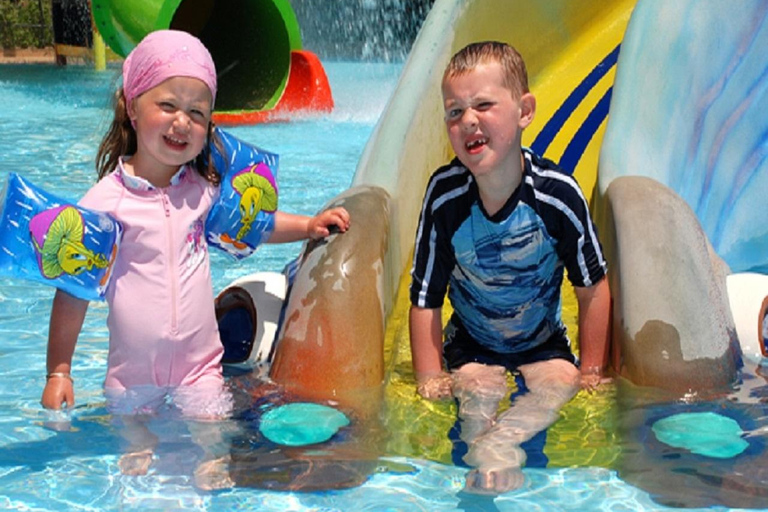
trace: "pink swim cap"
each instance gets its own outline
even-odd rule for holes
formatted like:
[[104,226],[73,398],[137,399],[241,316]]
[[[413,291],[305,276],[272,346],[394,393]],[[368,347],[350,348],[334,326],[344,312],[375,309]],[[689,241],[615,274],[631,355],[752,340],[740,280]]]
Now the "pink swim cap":
[[186,32],[173,30],[159,30],[150,33],[133,49],[123,63],[123,87],[127,105],[136,97],[166,80],[175,77],[187,77],[196,78],[204,82],[210,90],[214,101],[216,96],[217,86],[215,65],[209,52],[198,38]]

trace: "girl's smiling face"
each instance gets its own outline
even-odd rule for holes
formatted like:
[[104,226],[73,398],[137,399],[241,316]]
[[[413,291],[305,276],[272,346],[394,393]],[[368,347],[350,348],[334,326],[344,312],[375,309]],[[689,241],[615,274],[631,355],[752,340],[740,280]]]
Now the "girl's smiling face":
[[211,118],[212,95],[206,84],[196,78],[182,77],[175,77],[165,81],[134,99],[128,107],[128,114],[134,123],[137,139],[137,152],[130,160],[135,173],[148,179],[165,176],[169,179],[177,171],[180,166],[194,159],[202,150],[206,142]]
[[446,124],[450,141],[457,156],[476,178],[488,177],[514,169],[519,169],[521,156],[520,148],[522,131],[529,125],[535,112],[535,99],[529,92],[516,99],[511,90],[505,85],[502,67],[498,62],[484,62],[465,74],[446,79],[442,87]]

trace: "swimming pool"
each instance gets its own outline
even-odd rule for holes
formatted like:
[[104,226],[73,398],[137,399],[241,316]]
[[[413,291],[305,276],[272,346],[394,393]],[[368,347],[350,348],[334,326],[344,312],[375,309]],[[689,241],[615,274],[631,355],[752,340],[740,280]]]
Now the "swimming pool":
[[[45,412],[39,404],[45,376],[45,350],[52,289],[30,282],[2,279],[0,289],[0,508],[23,510],[425,510],[667,510],[646,492],[624,482],[614,469],[621,454],[636,456],[638,474],[653,472],[653,461],[663,461],[679,473],[689,469],[674,461],[690,462],[685,456],[650,439],[652,420],[671,408],[691,412],[702,408],[692,403],[673,404],[662,411],[651,398],[635,401],[618,415],[616,386],[608,386],[593,397],[581,394],[563,410],[561,420],[549,430],[544,456],[550,467],[527,467],[525,487],[492,500],[462,494],[465,469],[451,464],[451,443],[447,436],[455,413],[451,404],[431,404],[414,399],[404,330],[388,333],[388,350],[393,352],[386,391],[385,438],[377,448],[382,455],[370,477],[360,487],[302,494],[241,488],[213,493],[198,492],[192,485],[190,468],[196,454],[183,425],[169,417],[161,421],[166,440],[158,447],[158,460],[146,477],[123,477],[116,465],[121,449],[102,402],[101,385],[106,365],[106,307],[92,304],[73,361],[78,406],[70,414]],[[112,116],[108,105],[114,72],[98,73],[79,67],[60,69],[47,66],[0,66],[0,183],[5,183],[8,172],[17,172],[48,190],[75,199],[96,179],[92,161],[102,131]],[[231,129],[235,135],[280,154],[281,207],[287,211],[311,214],[349,185],[358,160],[401,70],[399,64],[328,63],[327,69],[337,104],[333,115],[288,123]],[[278,271],[299,252],[300,244],[261,247],[253,257],[240,262],[213,253],[214,285],[217,291],[233,279],[254,269]],[[753,376],[751,386],[742,386],[737,394],[707,404],[707,410],[728,408],[729,401],[749,398],[758,403],[762,395],[761,377]],[[766,424],[766,413],[758,405],[741,412],[751,420],[751,450],[763,451],[760,427]],[[728,483],[706,481],[707,473],[699,478],[715,492]],[[403,316],[406,310],[398,306],[393,314]]]

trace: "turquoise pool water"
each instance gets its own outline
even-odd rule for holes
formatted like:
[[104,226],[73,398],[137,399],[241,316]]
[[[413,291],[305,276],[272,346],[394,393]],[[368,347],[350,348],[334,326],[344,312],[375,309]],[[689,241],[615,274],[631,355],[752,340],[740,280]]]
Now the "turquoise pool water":
[[[493,499],[465,496],[462,491],[465,468],[385,453],[373,474],[359,487],[310,493],[281,492],[242,487],[210,494],[195,489],[190,478],[195,452],[182,425],[169,417],[158,420],[166,440],[158,449],[158,461],[146,477],[122,476],[116,464],[120,453],[118,438],[105,411],[101,391],[107,353],[106,309],[102,303],[91,306],[75,355],[73,373],[76,380],[77,408],[64,414],[44,411],[38,403],[44,385],[47,324],[53,290],[35,283],[3,278],[0,282],[0,509],[40,511],[162,510],[361,511],[511,510],[536,511],[646,511],[669,510],[653,501],[648,493],[622,481],[614,470],[598,467],[526,468],[527,482],[521,490]],[[4,185],[8,172],[18,172],[45,189],[76,200],[94,181],[93,158],[102,132],[110,119],[109,99],[116,69],[101,73],[78,67],[59,69],[48,66],[0,66],[0,182]],[[398,79],[400,64],[328,63],[327,68],[337,107],[330,116],[301,119],[290,123],[230,129],[235,135],[280,154],[281,209],[310,215],[350,184],[359,156]],[[254,269],[278,271],[299,252],[300,244],[262,247],[254,256],[239,263],[221,254],[213,254],[215,289]]]

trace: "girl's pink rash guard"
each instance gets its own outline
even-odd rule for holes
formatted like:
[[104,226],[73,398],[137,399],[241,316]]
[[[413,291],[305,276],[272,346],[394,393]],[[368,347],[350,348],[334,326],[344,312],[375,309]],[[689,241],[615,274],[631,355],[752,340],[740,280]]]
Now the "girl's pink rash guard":
[[122,389],[143,385],[162,387],[187,385],[222,380],[220,361],[223,353],[215,315],[210,266],[204,232],[204,221],[218,190],[191,168],[182,167],[166,188],[155,188],[144,180],[125,174],[121,163],[117,170],[99,181],[79,202],[82,206],[110,213],[123,224],[124,233],[106,297],[109,306],[108,325],[110,335],[108,365],[105,388]]

